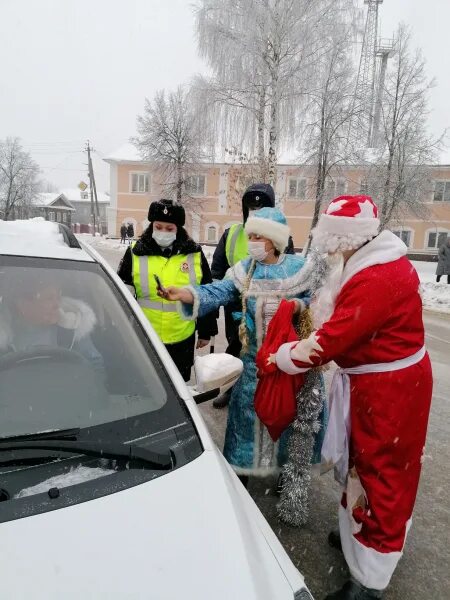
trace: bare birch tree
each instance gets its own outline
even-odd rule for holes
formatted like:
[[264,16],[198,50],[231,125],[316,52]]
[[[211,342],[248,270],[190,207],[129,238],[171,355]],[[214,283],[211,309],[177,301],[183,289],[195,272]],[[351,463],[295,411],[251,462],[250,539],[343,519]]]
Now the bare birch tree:
[[214,73],[212,88],[220,102],[227,106],[228,114],[238,115],[238,132],[249,131],[253,137],[242,150],[254,155],[255,145],[262,172],[267,164],[268,182],[275,183],[278,152],[283,143],[293,141],[295,118],[306,105],[308,85],[313,79],[316,61],[322,52],[327,51],[324,30],[331,22],[330,15],[346,10],[354,4],[353,0],[202,0],[197,7],[197,28],[200,52],[207,60]]
[[368,174],[368,181],[370,192],[381,201],[381,223],[383,228],[393,221],[398,221],[406,211],[423,218],[428,213],[423,200],[431,191],[431,175],[428,165],[432,164],[440,147],[441,139],[433,139],[427,130],[428,104],[429,92],[434,83],[426,77],[426,64],[421,51],[411,49],[411,35],[405,25],[400,25],[396,35],[395,54],[389,66],[383,92],[381,146],[371,162]]
[[[325,197],[326,185],[332,171],[336,172],[337,167],[348,162],[351,154],[348,147],[348,127],[355,109],[353,101],[354,85],[354,70],[346,38],[334,38],[328,53],[323,55],[317,65],[316,87],[309,92],[309,104],[307,114],[307,122],[304,128],[302,154],[305,158],[305,163],[314,165],[316,170],[315,181],[315,203],[311,231],[317,224]],[[309,248],[310,236],[306,247]]]
[[199,114],[189,92],[179,87],[173,92],[158,91],[152,101],[146,98],[144,114],[137,117],[137,137],[132,139],[144,159],[154,164],[163,176],[163,184],[169,195],[174,195],[178,202],[186,204],[189,199],[189,195],[186,189],[186,180],[190,173],[197,168],[200,162],[205,158],[204,137]]
[[4,220],[12,220],[16,218],[27,218],[34,199],[39,190],[39,167],[27,152],[24,151],[18,138],[6,138],[6,140],[0,141],[0,217]]

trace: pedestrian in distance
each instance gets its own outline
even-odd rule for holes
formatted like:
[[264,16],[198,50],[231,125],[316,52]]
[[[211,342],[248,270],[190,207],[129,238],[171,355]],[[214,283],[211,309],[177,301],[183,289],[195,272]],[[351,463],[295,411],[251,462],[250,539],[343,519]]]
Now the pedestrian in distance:
[[447,283],[450,284],[450,235],[447,239],[446,243],[442,245],[439,249],[438,256],[438,263],[436,273],[436,281],[439,283],[442,276],[447,274]]
[[127,234],[127,226],[126,224],[122,224],[120,229],[121,241],[120,243],[126,244]]
[[[225,230],[215,250],[211,266],[212,275],[214,280],[222,280],[225,276],[228,269],[249,256],[248,249],[248,239],[245,230],[245,224],[249,216],[264,207],[275,208],[275,194],[271,185],[262,183],[256,183],[249,186],[245,191],[242,198],[242,211],[243,219],[242,223],[236,224]],[[241,351],[241,343],[239,337],[239,322],[233,318],[233,314],[242,310],[239,302],[235,305],[229,305],[224,308],[225,322],[225,331],[228,344],[225,352],[238,358]],[[232,391],[232,387],[228,392],[213,401],[213,407],[218,408],[223,408],[228,405]],[[286,251],[291,254],[295,253],[291,236]]]
[[327,596],[328,600],[367,600],[382,598],[401,556],[410,526],[419,482],[432,394],[432,374],[429,356],[424,345],[424,331],[418,275],[406,256],[408,247],[388,229],[379,233],[378,209],[369,196],[342,196],[334,200],[320,219],[312,239],[312,246],[329,255],[333,269],[314,302],[316,328],[307,339],[293,344],[283,344],[276,353],[276,363],[283,371],[294,374],[334,361],[339,365],[331,387],[329,422],[322,449],[322,458],[325,465],[334,466],[336,477],[344,488],[339,510],[339,532],[330,533],[329,544],[341,548],[350,571],[351,578],[342,589]]
[[131,244],[135,236],[134,227],[132,223],[129,223],[127,227],[127,235],[129,243],[130,244]]
[[136,298],[145,315],[164,344],[185,381],[189,381],[194,360],[194,350],[207,346],[211,338],[217,334],[217,324],[215,316],[208,315],[189,322],[182,319],[173,304],[158,295],[158,290],[169,286],[198,285],[212,282],[210,268],[200,246],[190,238],[185,228],[185,210],[181,205],[164,199],[150,204],[148,216],[149,225],[137,242],[127,249],[119,266],[118,275],[128,285],[134,286]]
[[[246,221],[245,232],[248,237],[248,257],[236,263],[228,272],[224,279],[208,285],[184,287],[170,287],[159,294],[167,300],[181,302],[183,312],[189,320],[215,311],[221,306],[237,305],[241,306],[239,331],[242,347],[241,358],[244,364],[243,374],[233,388],[229,407],[224,449],[224,456],[246,486],[249,476],[279,475],[282,467],[288,459],[287,448],[291,429],[286,429],[275,444],[267,430],[257,417],[254,405],[254,398],[257,385],[256,355],[266,335],[269,324],[283,299],[295,301],[297,314],[303,313],[308,306],[315,273],[313,264],[305,268],[305,260],[302,256],[284,254],[284,250],[288,244],[290,231],[284,214],[278,209],[265,207],[251,215]],[[319,390],[311,389],[311,398],[305,398],[305,404],[316,403]],[[320,426],[317,419],[311,425],[311,435],[319,436]]]

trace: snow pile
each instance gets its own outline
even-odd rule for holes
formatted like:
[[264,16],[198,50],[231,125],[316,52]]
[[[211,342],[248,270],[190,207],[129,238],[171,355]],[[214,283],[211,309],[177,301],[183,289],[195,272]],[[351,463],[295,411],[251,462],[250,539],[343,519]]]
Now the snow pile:
[[85,233],[81,234],[76,234],[77,239],[86,244],[96,249],[100,250],[104,249],[118,251],[124,253],[127,245],[121,244],[119,239],[108,238],[97,235],[98,236],[94,236],[90,234]]
[[414,266],[418,272],[421,283],[421,289],[424,309],[441,313],[450,314],[450,285],[447,284],[447,277],[443,276],[439,284],[436,281],[436,272],[437,262],[432,262],[412,261]]
[[55,487],[59,489],[79,484],[103,477],[115,473],[114,470],[98,468],[91,468],[83,466],[79,466],[72,469],[67,473],[50,478],[34,486],[22,490],[22,491],[15,495],[15,498],[22,498],[41,493],[46,493],[50,489]]
[[215,246],[202,245],[202,250],[209,264],[211,265],[213,257],[214,252],[216,248]]

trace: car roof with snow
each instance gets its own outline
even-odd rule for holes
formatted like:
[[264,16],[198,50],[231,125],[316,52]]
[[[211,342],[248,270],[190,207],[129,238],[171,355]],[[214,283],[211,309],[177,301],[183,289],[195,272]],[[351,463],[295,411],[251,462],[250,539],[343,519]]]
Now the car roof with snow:
[[59,259],[90,262],[95,262],[94,258],[80,245],[70,229],[60,223],[45,221],[42,217],[28,220],[8,221],[0,221],[0,255],[22,256]]

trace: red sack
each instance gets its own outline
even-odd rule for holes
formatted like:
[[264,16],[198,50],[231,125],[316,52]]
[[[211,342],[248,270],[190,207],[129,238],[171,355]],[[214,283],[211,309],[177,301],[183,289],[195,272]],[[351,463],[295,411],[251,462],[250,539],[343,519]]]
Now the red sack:
[[254,400],[255,411],[260,420],[266,427],[273,441],[277,441],[285,429],[292,423],[296,416],[297,408],[296,396],[299,389],[304,382],[304,375],[289,375],[278,369],[276,363],[269,361],[271,355],[276,353],[281,344],[293,341],[298,341],[298,336],[293,325],[293,315],[295,308],[295,302],[282,300],[278,309],[269,324],[267,334],[256,358],[259,379],[256,390]]

